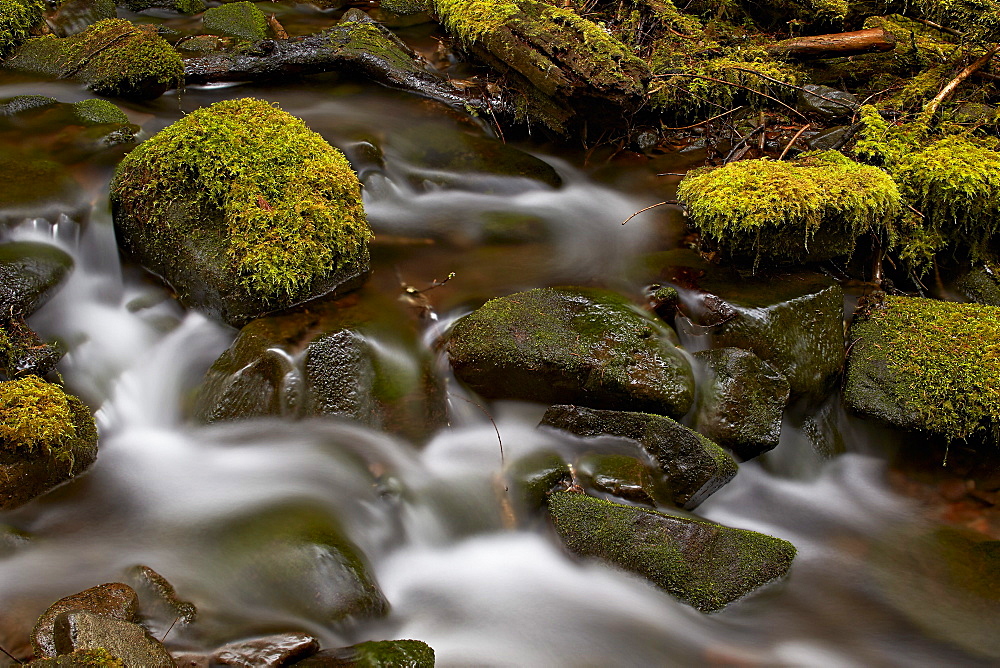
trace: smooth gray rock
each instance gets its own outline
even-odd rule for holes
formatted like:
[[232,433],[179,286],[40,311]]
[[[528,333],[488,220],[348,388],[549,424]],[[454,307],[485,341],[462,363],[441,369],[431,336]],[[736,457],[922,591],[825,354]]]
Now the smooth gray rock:
[[799,109],[806,112],[810,112],[828,119],[851,115],[859,105],[857,97],[848,92],[827,86],[811,84],[806,84],[798,94]]
[[69,611],[80,610],[129,622],[135,621],[138,602],[136,592],[125,583],[106,583],[63,598],[52,604],[38,619],[31,633],[31,643],[35,657],[51,657],[57,654],[54,636],[55,621],[58,616]]
[[66,654],[79,650],[94,650],[102,648],[121,660],[125,665],[146,668],[174,668],[173,659],[161,643],[150,636],[148,632],[140,625],[113,618],[78,610],[60,614],[55,620],[55,647],[58,654]]

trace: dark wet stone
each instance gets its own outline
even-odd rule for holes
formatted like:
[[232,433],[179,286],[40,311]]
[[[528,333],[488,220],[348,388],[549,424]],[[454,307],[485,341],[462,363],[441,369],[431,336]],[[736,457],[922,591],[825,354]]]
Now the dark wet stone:
[[21,95],[10,98],[7,98],[0,102],[0,116],[11,116],[30,111],[44,109],[60,103],[54,98],[38,95]]
[[216,650],[211,657],[213,662],[223,665],[236,666],[242,668],[279,668],[316,653],[319,649],[318,639],[304,633],[283,633],[230,643]]
[[612,436],[629,439],[637,442],[656,459],[671,488],[673,503],[687,509],[693,508],[733,478],[738,470],[734,461],[715,443],[666,417],[640,413],[604,410],[594,410],[577,406],[557,405],[547,410],[540,424],[565,430],[583,437]]
[[172,658],[176,668],[211,668],[211,664],[212,660],[210,655],[193,653],[172,653]]
[[705,364],[705,377],[700,384],[695,417],[695,429],[716,443],[731,450],[743,460],[751,459],[777,446],[779,441],[783,411],[789,396],[789,384],[783,375],[750,351],[734,348],[721,348],[697,353],[693,356]]
[[137,591],[141,594],[142,604],[141,612],[146,625],[154,624],[161,627],[165,630],[171,626],[183,626],[194,622],[197,617],[197,609],[194,604],[179,597],[171,583],[164,577],[148,566],[140,565],[130,569],[130,580]]
[[37,333],[30,329],[22,318],[16,316],[6,320],[0,317],[0,374],[8,379],[15,379],[30,375],[44,377],[53,370],[63,355],[61,347],[56,344],[50,344],[41,340]]
[[735,316],[715,329],[712,339],[714,346],[742,348],[753,352],[783,375],[788,381],[793,398],[803,396],[817,402],[827,395],[836,383],[844,360],[843,291],[833,280],[818,274],[796,274],[749,280],[739,283],[728,283],[705,280],[701,285],[705,290],[722,298],[736,312]]
[[344,648],[323,651],[293,665],[297,667],[306,668],[339,667],[348,668],[432,668],[435,664],[435,654],[433,648],[419,640],[393,640],[391,641],[370,641]]
[[817,151],[831,150],[838,146],[850,132],[853,132],[853,126],[847,125],[843,125],[830,128],[818,134],[807,141],[807,144],[810,150]]
[[433,370],[433,358],[421,343],[415,325],[400,303],[368,294],[365,299],[352,298],[321,304],[307,311],[256,320],[242,329],[234,344],[210,367],[196,401],[196,415],[207,422],[269,415],[295,417],[338,414],[419,442],[446,424],[445,392]]
[[827,86],[811,84],[806,84],[798,94],[798,106],[801,111],[813,113],[827,119],[851,115],[859,106],[857,97],[848,92]]
[[33,651],[36,657],[47,657],[54,656],[58,653],[54,636],[54,630],[57,617],[64,613],[77,610],[129,622],[135,621],[138,602],[136,592],[126,584],[118,583],[108,583],[93,587],[73,595],[65,597],[54,603],[39,617],[31,633],[31,640]]
[[815,452],[826,460],[846,451],[846,445],[840,429],[840,422],[843,411],[839,398],[835,397],[825,403],[818,409],[803,420],[802,431]]
[[80,216],[89,205],[82,201],[82,189],[64,166],[39,153],[12,149],[0,149],[0,182],[3,186],[0,190],[0,225],[10,225],[19,223],[27,218],[43,218],[55,222],[61,213],[73,217]]
[[446,340],[449,357],[457,377],[480,395],[492,399],[519,399],[554,404],[576,404],[597,408],[638,410],[681,417],[689,410],[693,397],[693,378],[690,366],[682,351],[675,346],[673,332],[648,318],[622,297],[609,291],[586,288],[547,288],[527,291],[492,300],[456,323]]
[[519,499],[526,510],[533,511],[542,506],[549,493],[560,486],[565,487],[570,483],[572,476],[568,463],[557,452],[543,451],[530,454],[517,460],[507,469],[507,478],[510,482],[513,497]]
[[57,288],[73,269],[73,260],[68,254],[50,244],[31,242],[14,242],[0,245],[0,312],[3,316],[16,315],[27,317],[41,306],[55,293]]
[[666,483],[663,476],[649,462],[634,456],[612,453],[595,452],[583,455],[575,463],[574,467],[583,488],[613,495],[634,502],[653,506],[660,505],[670,505],[674,503],[672,491]]
[[751,531],[731,528],[705,521],[673,516],[633,506],[622,505],[572,492],[556,492],[549,498],[549,508],[557,533],[570,551],[583,557],[595,557],[649,579],[662,589],[703,612],[715,611],[782,576],[788,571],[797,550],[787,541]]
[[1000,306],[1000,278],[990,265],[985,265],[966,272],[957,279],[955,287],[961,294],[971,301],[991,306]]
[[115,618],[78,610],[62,613],[55,618],[54,646],[59,655],[81,650],[94,650],[103,649],[119,659],[127,666],[141,666],[145,668],[174,668],[174,663],[170,655],[161,643],[155,639],[140,625]]

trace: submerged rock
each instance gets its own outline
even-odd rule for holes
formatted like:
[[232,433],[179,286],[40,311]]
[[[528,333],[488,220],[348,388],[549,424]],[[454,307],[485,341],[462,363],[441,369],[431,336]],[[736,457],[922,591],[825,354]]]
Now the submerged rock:
[[148,566],[140,565],[130,569],[130,581],[141,595],[142,603],[141,614],[146,624],[159,624],[164,630],[175,625],[184,626],[195,621],[198,611],[194,604],[179,597],[174,588],[168,580]]
[[737,465],[720,447],[703,436],[666,417],[640,413],[591,409],[575,406],[552,406],[544,415],[540,424],[569,431],[582,437],[611,436],[629,439],[637,442],[656,459],[672,490],[672,503],[687,509],[693,508],[732,479],[737,474]]
[[751,531],[731,528],[705,521],[673,516],[632,506],[622,505],[572,492],[556,492],[549,497],[549,508],[557,532],[569,550],[581,556],[598,558],[649,579],[662,589],[703,612],[715,611],[744,596],[761,586],[784,575],[790,567],[797,550],[787,541]]
[[905,429],[926,431],[948,438],[967,438],[978,432],[991,437],[1000,417],[1000,308],[976,304],[963,304],[918,298],[886,296],[858,313],[849,331],[852,344],[847,364],[844,400],[853,411]]
[[83,194],[79,184],[64,166],[35,151],[12,149],[0,149],[0,182],[4,183],[0,191],[0,225],[9,226],[17,224],[27,218],[43,218],[54,222],[62,213],[74,218],[89,210],[89,204],[83,201]]
[[38,657],[52,657],[58,654],[55,639],[55,623],[60,614],[76,610],[83,611],[128,622],[136,621],[138,599],[135,591],[127,585],[120,583],[106,583],[63,598],[51,605],[38,619],[31,633],[31,643],[34,655]]
[[233,37],[245,40],[257,40],[264,39],[267,35],[267,23],[266,16],[253,3],[245,1],[234,2],[206,10],[203,16],[203,23],[206,31],[224,36]]
[[751,459],[777,446],[779,441],[783,411],[789,397],[790,389],[786,378],[752,352],[735,348],[721,348],[693,354],[695,358],[704,363],[706,376],[700,385],[695,418],[695,429],[713,441],[731,450],[743,460]]
[[0,382],[0,440],[4,444],[0,454],[0,509],[7,510],[17,507],[81,473],[94,462],[97,452],[97,433],[94,419],[89,410],[78,398],[66,394],[59,386],[44,381],[36,376],[27,376],[18,380]]
[[358,287],[369,273],[368,228],[360,198],[360,184],[344,156],[296,118],[263,101],[249,98],[219,102],[187,115],[136,148],[120,163],[110,190],[119,245],[150,270],[164,278],[175,289],[181,302],[237,326],[264,314]]
[[76,610],[60,614],[55,621],[55,646],[58,654],[68,654],[72,652],[103,650],[127,666],[141,666],[145,668],[174,668],[174,663],[170,655],[161,643],[155,639],[140,625],[111,617]]
[[332,650],[324,650],[308,658],[292,665],[303,668],[341,667],[346,668],[432,668],[435,664],[435,654],[433,648],[419,640],[386,640],[364,642],[348,647]]
[[84,32],[70,37],[60,38],[50,35],[28,41],[4,65],[7,69],[61,78],[76,78],[85,84],[97,94],[143,100],[159,97],[167,90],[178,86],[183,80],[183,66],[179,54],[158,35],[154,25],[137,25],[123,19],[107,19],[94,24]]
[[703,281],[701,287],[725,300],[736,315],[713,330],[713,346],[742,348],[753,352],[787,379],[792,397],[805,396],[815,401],[822,399],[832,388],[840,372],[844,358],[843,291],[833,280],[817,274],[797,274],[732,283],[712,280]]
[[318,639],[304,633],[284,633],[243,640],[227,644],[214,652],[211,657],[212,663],[243,668],[277,668],[291,664],[316,653],[319,649]]
[[476,392],[490,399],[520,399],[553,404],[576,404],[597,408],[636,410],[679,417],[686,413],[692,403],[694,384],[689,362],[675,345],[673,332],[654,322],[619,295],[603,290],[584,288],[542,288],[491,300],[455,324],[447,339],[448,354],[456,376]]

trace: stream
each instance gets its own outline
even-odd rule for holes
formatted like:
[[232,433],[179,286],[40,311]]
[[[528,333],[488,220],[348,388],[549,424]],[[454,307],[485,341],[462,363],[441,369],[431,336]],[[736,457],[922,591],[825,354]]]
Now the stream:
[[[44,339],[59,339],[68,351],[58,368],[68,388],[94,409],[101,436],[99,459],[86,474],[14,511],[3,513],[0,521],[32,539],[0,559],[0,645],[21,648],[36,617],[54,600],[104,582],[120,581],[125,570],[142,563],[158,571],[200,612],[196,625],[151,629],[173,651],[209,651],[220,644],[256,634],[304,630],[331,648],[372,639],[416,638],[431,644],[441,666],[992,666],[999,655],[978,645],[974,611],[940,596],[940,571],[895,563],[886,546],[934,528],[915,502],[895,493],[887,481],[887,458],[905,437],[834,410],[827,426],[841,435],[847,451],[832,458],[818,455],[794,421],[786,420],[778,449],[742,465],[736,478],[697,509],[698,517],[787,539],[799,550],[789,576],[709,616],[674,600],[638,576],[570,557],[542,521],[509,528],[499,478],[505,465],[535,451],[572,448],[576,442],[536,427],[545,406],[495,401],[486,416],[440,365],[449,393],[449,424],[421,446],[335,417],[297,421],[272,419],[200,425],[189,416],[192,397],[210,364],[230,345],[238,332],[179,306],[156,279],[118,257],[107,199],[109,179],[122,149],[110,149],[93,161],[70,163],[90,213],[55,220],[29,219],[5,233],[5,240],[32,240],[56,245],[73,257],[76,268],[56,296],[28,320]],[[183,114],[226,98],[250,96],[274,102],[347,153],[364,184],[364,202],[373,230],[373,274],[359,299],[398,299],[401,281],[420,287],[455,273],[448,283],[427,293],[435,315],[418,322],[428,347],[443,328],[489,298],[543,285],[602,285],[638,299],[654,276],[643,270],[649,254],[678,247],[685,228],[678,212],[665,206],[620,225],[631,213],[670,197],[678,177],[656,177],[698,165],[703,152],[663,153],[651,158],[511,142],[559,177],[560,186],[462,163],[458,167],[430,160],[434,145],[474,138],[473,147],[504,145],[487,124],[465,119],[430,101],[330,75],[277,86],[246,85],[191,88],[146,104],[118,103],[147,138]],[[220,537],[251,517],[288,508],[331,515],[366,557],[392,609],[384,619],[326,624],[278,583],[239,577],[240,555]],[[0,98],[39,93],[70,103],[93,96],[72,82],[40,82],[0,73]],[[291,33],[303,34],[330,21],[326,14],[278,6]],[[2,144],[43,146],[60,160],[50,134],[0,133]],[[522,220],[496,237],[483,233],[489,221]],[[703,338],[681,333],[689,351],[705,347]],[[940,616],[919,614],[922,608],[944,609]]]

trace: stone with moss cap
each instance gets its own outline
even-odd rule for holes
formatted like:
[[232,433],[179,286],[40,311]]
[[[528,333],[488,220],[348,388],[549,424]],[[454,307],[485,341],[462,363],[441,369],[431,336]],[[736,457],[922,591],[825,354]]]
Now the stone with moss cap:
[[61,78],[75,78],[85,83],[89,89],[98,94],[134,99],[153,99],[183,82],[183,65],[179,54],[159,35],[154,25],[137,25],[123,19],[106,19],[94,24],[83,33],[60,39],[50,35],[28,41],[4,64],[5,68],[36,74]]
[[818,261],[852,254],[858,235],[873,229],[878,230],[891,223],[901,210],[900,194],[893,180],[883,170],[856,162],[835,151],[825,151],[805,155],[791,162],[763,159],[739,161],[719,168],[700,168],[689,173],[678,187],[677,196],[685,205],[691,219],[709,245],[718,246],[730,259],[755,264]]
[[301,121],[263,100],[248,98],[222,101],[189,114],[140,145],[120,163],[110,188],[119,245],[174,287],[181,302],[234,325],[323,296],[352,290],[362,284],[369,271],[368,241],[371,235],[360,199],[360,184],[345,157]]
[[419,640],[396,640],[369,641],[343,648],[322,651],[293,665],[304,668],[340,666],[344,668],[433,668],[435,664],[435,653],[432,647]]
[[114,582],[95,586],[60,599],[48,607],[37,620],[30,637],[33,652],[36,657],[54,657],[57,653],[54,637],[54,627],[56,618],[61,614],[73,610],[83,610],[96,614],[129,622],[137,621],[138,599],[136,592],[126,584]]
[[583,437],[613,436],[635,441],[654,457],[665,474],[672,491],[671,501],[682,508],[691,509],[731,480],[737,474],[737,465],[720,447],[703,436],[666,417],[648,414],[622,411],[594,410],[576,406],[561,405],[549,407],[539,424],[565,430]]
[[541,288],[493,299],[455,324],[447,339],[447,350],[457,377],[483,396],[495,399],[520,399],[555,404],[575,404],[597,408],[638,410],[677,417],[684,415],[692,403],[694,384],[690,364],[676,345],[674,332],[653,321],[622,297],[609,291],[589,288]]
[[72,104],[74,116],[82,123],[86,125],[115,124],[129,124],[129,119],[121,109],[113,103],[107,100],[97,99],[87,99]]
[[36,376],[27,376],[20,379],[0,383],[0,481],[0,509],[7,510],[21,505],[80,473],[92,464],[97,455],[97,430],[89,409],[77,398],[67,394],[57,385],[47,382]]
[[849,337],[853,343],[847,363],[844,399],[851,410],[905,429],[927,431],[950,439],[967,438],[977,434],[993,439],[993,432],[1000,423],[1000,308],[976,304],[967,304],[897,296],[885,296],[860,312],[851,327]]
[[685,518],[603,500],[572,492],[554,492],[549,499],[549,510],[558,535],[570,551],[583,557],[595,557],[647,578],[667,592],[703,612],[713,612],[746,595],[763,585],[785,575],[796,553],[794,546],[786,541],[753,531],[732,528],[706,521]]
[[224,36],[237,38],[245,40],[261,40],[267,36],[267,23],[266,16],[251,2],[245,0],[207,9],[203,16],[203,23],[206,31]]

